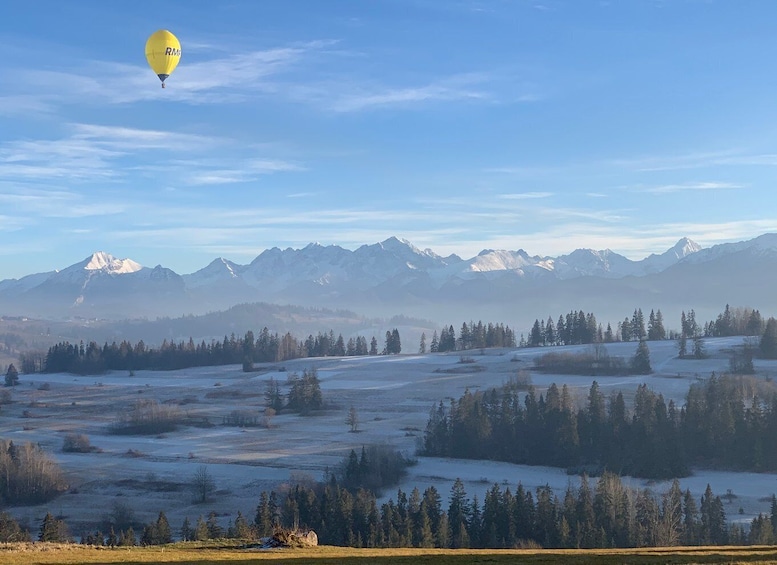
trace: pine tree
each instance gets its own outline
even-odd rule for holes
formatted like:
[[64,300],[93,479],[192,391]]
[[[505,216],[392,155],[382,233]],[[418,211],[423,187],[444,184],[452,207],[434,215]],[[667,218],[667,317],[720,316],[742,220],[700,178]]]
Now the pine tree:
[[422,501],[418,515],[418,540],[417,547],[426,548],[430,548],[435,546],[435,542],[434,531],[433,531],[426,504]]
[[662,340],[666,339],[666,331],[663,322],[663,317],[662,313],[659,308],[656,312],[655,324],[654,331],[656,340]]
[[700,510],[701,521],[700,528],[700,543],[703,545],[721,545],[727,543],[728,538],[725,514],[721,498],[713,495],[710,485],[708,484],[701,501]]
[[432,340],[430,346],[430,351],[431,353],[435,353],[439,351],[439,344],[437,331],[435,330],[433,333]]
[[452,486],[449,509],[447,514],[450,527],[450,542],[452,548],[460,548],[469,547],[469,539],[467,531],[469,501],[467,498],[463,483],[460,478],[457,478]]
[[188,517],[185,517],[180,531],[181,539],[184,541],[189,541],[193,539],[194,532],[193,531]]
[[773,545],[775,540],[774,531],[772,527],[770,519],[762,514],[760,514],[752,520],[747,542],[752,545]]
[[18,385],[19,381],[18,372],[14,365],[15,364],[10,364],[7,370],[5,377],[5,386],[10,387]]
[[38,540],[44,542],[67,542],[69,538],[66,527],[63,521],[55,518],[52,514],[47,512],[41,524]]
[[644,319],[643,314],[641,308],[635,310],[631,321],[631,325],[632,335],[635,340],[640,340],[644,339],[646,335]]
[[679,335],[677,343],[678,345],[678,357],[682,359],[687,355],[687,338],[684,332]]
[[194,534],[194,541],[204,541],[209,539],[209,532],[208,527],[205,521],[201,515],[196,524]]
[[233,529],[234,533],[234,537],[238,539],[250,539],[252,536],[251,529],[249,525],[244,517],[240,511],[238,510]]
[[540,326],[539,320],[535,319],[535,321],[530,333],[529,344],[530,347],[539,347],[542,343],[542,332]]
[[275,379],[271,377],[266,385],[265,398],[268,407],[278,412],[283,408],[284,403],[280,388],[280,384]]
[[223,528],[219,525],[216,513],[212,511],[209,515],[206,525],[208,533],[208,537],[211,539],[218,539],[224,536],[224,532]]
[[649,374],[653,371],[650,362],[649,350],[646,342],[643,338],[639,343],[635,354],[631,362],[632,371],[637,374]]
[[439,526],[437,530],[436,541],[436,547],[443,548],[447,548],[451,547],[451,534],[448,516],[446,512],[442,512],[440,518]]
[[621,337],[622,341],[631,341],[632,336],[633,332],[632,328],[632,324],[628,317],[621,323]]
[[160,510],[155,526],[155,544],[167,544],[172,542],[172,532],[168,521],[164,512]]
[[777,358],[777,320],[771,316],[766,323],[765,329],[760,341],[760,349],[761,353],[765,358],[772,359]]
[[264,537],[271,535],[273,528],[273,524],[272,513],[270,507],[269,498],[267,492],[264,491],[260,494],[259,503],[256,510],[256,514],[254,522],[259,536]]
[[392,349],[391,354],[401,354],[401,342],[400,335],[397,328],[393,328],[391,335]]
[[119,537],[119,546],[135,546],[137,543],[136,535],[132,526],[129,526],[126,531],[122,532]]
[[707,357],[704,345],[704,341],[698,336],[694,338],[693,356],[697,359],[702,359]]
[[426,354],[426,337],[425,333],[422,333],[420,340],[419,350],[419,354]]

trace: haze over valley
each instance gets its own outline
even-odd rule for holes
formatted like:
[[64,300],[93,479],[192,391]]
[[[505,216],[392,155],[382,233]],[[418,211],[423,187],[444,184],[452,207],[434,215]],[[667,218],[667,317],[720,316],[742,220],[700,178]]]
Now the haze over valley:
[[[161,265],[145,267],[129,258],[120,259],[99,251],[72,266],[0,281],[0,307],[6,315],[54,319],[108,320],[173,318],[223,311],[241,303],[262,303],[349,311],[352,315],[388,319],[400,315],[446,325],[458,320],[497,319],[521,332],[529,329],[533,321],[579,309],[596,312],[600,321],[616,323],[636,308],[661,309],[667,317],[678,318],[681,311],[694,308],[701,319],[714,317],[726,304],[765,308],[775,303],[772,291],[762,281],[777,273],[777,234],[765,234],[754,239],[704,248],[686,238],[679,238],[676,246],[636,262],[609,250],[580,249],[558,257],[531,255],[525,251],[485,250],[467,260],[454,255],[442,257],[430,249],[420,250],[409,241],[393,237],[376,244],[365,244],[353,251],[337,246],[308,245],[300,249],[268,249],[244,266],[221,257],[193,273],[179,274]],[[224,329],[211,333],[194,332],[193,337],[218,336]],[[247,320],[239,320],[238,334],[250,328]],[[190,337],[182,329],[171,337]],[[277,326],[270,329],[284,330],[289,326]]]

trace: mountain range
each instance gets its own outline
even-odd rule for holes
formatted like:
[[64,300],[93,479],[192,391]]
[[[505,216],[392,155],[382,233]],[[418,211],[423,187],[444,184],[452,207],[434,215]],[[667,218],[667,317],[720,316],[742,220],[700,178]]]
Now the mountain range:
[[245,266],[220,257],[196,272],[182,275],[162,266],[145,267],[130,259],[120,259],[100,251],[67,268],[0,281],[0,315],[21,315],[43,318],[95,318],[108,319],[151,318],[221,311],[242,303],[259,302],[351,310],[372,316],[411,315],[456,325],[468,319],[509,323],[522,329],[530,321],[581,309],[594,312],[600,321],[618,322],[636,309],[663,309],[666,318],[692,308],[709,318],[728,305],[757,307],[764,315],[773,314],[777,299],[770,285],[777,274],[777,234],[766,234],[750,240],[703,248],[686,237],[665,252],[634,261],[610,250],[579,249],[558,257],[531,255],[520,249],[516,251],[486,249],[468,260],[455,255],[441,256],[429,249],[421,250],[408,241],[394,237],[350,251],[339,246],[312,243],[300,249],[267,249]]

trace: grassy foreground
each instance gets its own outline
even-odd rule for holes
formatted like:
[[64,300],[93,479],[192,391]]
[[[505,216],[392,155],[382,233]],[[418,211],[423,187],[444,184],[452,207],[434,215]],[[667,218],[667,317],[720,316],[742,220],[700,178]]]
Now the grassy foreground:
[[199,565],[218,564],[246,565],[250,564],[329,565],[356,565],[423,564],[448,565],[521,563],[534,564],[627,564],[634,565],[660,563],[683,564],[756,564],[777,563],[777,547],[710,547],[601,550],[475,550],[401,549],[361,549],[324,546],[307,549],[255,550],[201,543],[188,543],[165,546],[122,548],[98,548],[73,544],[34,543],[30,544],[0,544],[0,563],[18,565],[94,563],[114,564],[170,563]]

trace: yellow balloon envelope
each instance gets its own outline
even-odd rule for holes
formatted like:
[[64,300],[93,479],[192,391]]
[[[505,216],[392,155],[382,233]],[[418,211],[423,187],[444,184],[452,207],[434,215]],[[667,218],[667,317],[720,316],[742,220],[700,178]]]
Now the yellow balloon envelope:
[[151,68],[157,75],[162,82],[162,87],[165,88],[165,81],[178,65],[181,57],[181,49],[179,41],[176,36],[167,30],[160,30],[153,33],[148,39],[146,43],[145,52],[148,63]]

